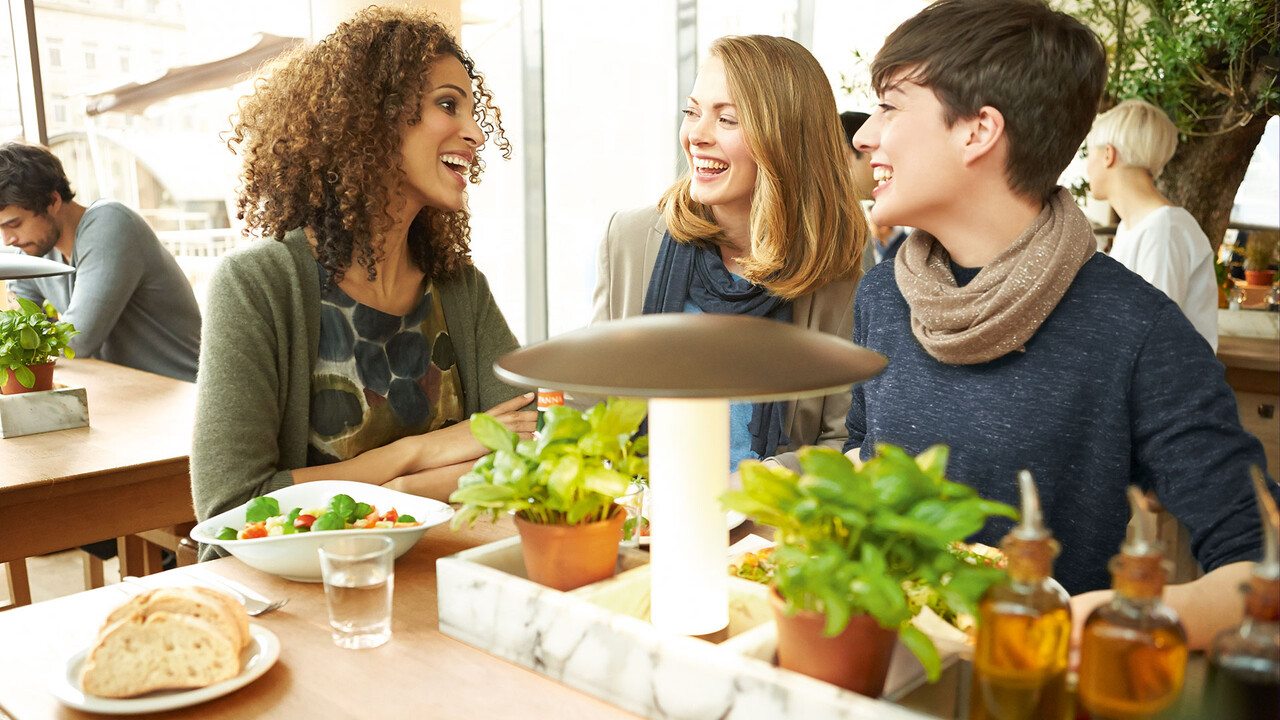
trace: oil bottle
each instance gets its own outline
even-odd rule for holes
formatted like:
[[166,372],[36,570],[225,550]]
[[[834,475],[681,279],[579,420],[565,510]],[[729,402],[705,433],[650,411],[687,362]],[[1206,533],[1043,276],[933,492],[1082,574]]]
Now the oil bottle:
[[1275,501],[1260,470],[1254,466],[1252,473],[1264,530],[1263,560],[1254,567],[1249,582],[1242,586],[1245,596],[1245,617],[1241,624],[1215,636],[1209,655],[1210,661],[1201,715],[1226,720],[1280,717],[1280,553],[1278,528],[1280,517]]
[[1000,543],[1007,560],[1008,579],[991,587],[979,603],[978,633],[974,661],[974,675],[970,698],[970,720],[1062,720],[1069,708],[1066,680],[1071,622],[1068,593],[1049,573],[1060,548],[1044,524],[1036,487],[1030,473],[1024,470],[1018,476],[1021,494],[1021,521]]
[[1095,609],[1086,621],[1083,632],[1078,683],[1078,697],[1081,704],[1094,720],[1135,720],[1154,716],[1178,700],[1184,679],[1188,652],[1186,633],[1175,612],[1161,601],[1161,597],[1168,573],[1168,565],[1155,538],[1155,521],[1140,490],[1130,485],[1129,498],[1135,519],[1120,553],[1108,564],[1113,578],[1114,599]]

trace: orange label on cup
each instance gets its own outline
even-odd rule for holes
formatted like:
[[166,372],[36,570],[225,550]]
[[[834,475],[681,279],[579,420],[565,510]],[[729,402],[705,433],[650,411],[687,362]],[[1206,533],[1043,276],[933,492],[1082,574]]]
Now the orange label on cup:
[[564,395],[563,391],[544,390],[539,389],[537,393],[537,410],[544,411],[551,407],[564,405]]

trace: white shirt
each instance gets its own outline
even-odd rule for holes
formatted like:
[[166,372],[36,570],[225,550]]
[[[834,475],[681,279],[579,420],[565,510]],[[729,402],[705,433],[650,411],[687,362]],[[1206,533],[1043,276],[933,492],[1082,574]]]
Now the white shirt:
[[1167,206],[1156,209],[1130,230],[1122,220],[1117,229],[1111,252],[1112,257],[1162,291],[1175,301],[1194,326],[1216,351],[1218,343],[1217,313],[1218,305],[1218,292],[1210,243],[1194,218],[1184,208]]

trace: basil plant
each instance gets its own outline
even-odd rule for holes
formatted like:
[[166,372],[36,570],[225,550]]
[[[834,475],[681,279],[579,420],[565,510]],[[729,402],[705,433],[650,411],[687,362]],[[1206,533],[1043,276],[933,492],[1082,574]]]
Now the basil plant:
[[891,445],[878,445],[876,457],[859,467],[837,450],[809,446],[798,451],[802,474],[751,460],[741,463],[742,490],[725,493],[722,504],[776,530],[774,585],[791,613],[801,608],[826,614],[825,634],[832,637],[843,631],[853,614],[868,613],[884,628],[896,630],[903,643],[917,656],[933,681],[940,673],[940,658],[931,640],[909,622],[920,607],[909,600],[907,590],[927,586],[953,607],[973,614],[984,590],[1003,576],[1003,570],[967,562],[951,548],[982,528],[990,515],[1017,517],[1013,507],[979,497],[971,487],[945,479],[944,472],[949,450],[935,445],[916,457]]
[[634,437],[647,412],[647,402],[638,399],[612,398],[584,412],[562,406],[549,408],[543,428],[535,440],[521,440],[497,420],[483,413],[474,414],[470,420],[472,434],[492,452],[478,460],[471,471],[461,477],[458,488],[448,500],[463,504],[452,520],[454,530],[486,514],[496,520],[500,513],[513,512],[527,521],[544,524],[575,525],[607,520],[617,509],[613,501],[627,492],[632,482],[645,482],[648,475],[648,436]]
[[43,364],[61,355],[72,359],[75,354],[69,343],[73,336],[80,334],[70,322],[59,322],[53,308],[46,303],[44,308],[25,298],[17,298],[18,308],[0,311],[0,376],[6,368],[12,371],[21,385],[26,388],[34,386],[35,376],[28,366]]

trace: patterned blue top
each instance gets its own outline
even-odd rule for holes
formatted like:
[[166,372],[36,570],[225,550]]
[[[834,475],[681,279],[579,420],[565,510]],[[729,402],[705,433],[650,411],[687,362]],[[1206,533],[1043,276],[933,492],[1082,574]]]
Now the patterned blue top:
[[348,459],[401,438],[438,429],[463,420],[463,396],[454,351],[440,304],[436,302],[431,284],[427,282],[420,302],[405,316],[392,315],[358,303],[338,287],[324,291],[328,273],[318,264],[322,289],[318,361],[312,372],[308,466],[320,465]]

